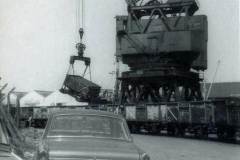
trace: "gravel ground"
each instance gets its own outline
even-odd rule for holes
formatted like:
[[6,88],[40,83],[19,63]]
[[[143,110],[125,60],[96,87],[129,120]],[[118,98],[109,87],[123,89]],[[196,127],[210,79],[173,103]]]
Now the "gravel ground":
[[218,142],[207,141],[201,140],[186,139],[178,138],[167,137],[155,136],[137,135],[133,135],[134,141],[138,146],[144,150],[150,155],[151,159],[152,160],[240,160],[240,145],[222,143]]
[[39,141],[40,137],[41,137],[44,130],[40,129],[28,128],[24,129],[21,129],[20,132],[22,133],[25,138],[27,143],[32,146],[36,148],[37,145]]

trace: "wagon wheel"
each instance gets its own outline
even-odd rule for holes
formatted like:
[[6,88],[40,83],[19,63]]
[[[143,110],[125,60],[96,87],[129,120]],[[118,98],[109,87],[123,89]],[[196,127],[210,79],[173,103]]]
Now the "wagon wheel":
[[208,131],[207,127],[203,126],[201,126],[197,127],[195,130],[194,128],[194,133],[196,138],[207,138],[208,136]]
[[154,124],[151,128],[151,130],[152,134],[156,135],[160,133],[159,128],[159,126],[155,125]]
[[176,126],[174,125],[168,125],[167,128],[167,135],[172,136],[174,136],[176,133]]
[[183,137],[185,136],[185,127],[182,125],[178,125],[177,128],[178,132],[177,133],[178,136]]
[[236,140],[236,128],[232,126],[228,126],[230,127],[227,127],[226,134],[227,139],[230,140]]
[[219,140],[225,140],[226,138],[226,134],[225,127],[221,126],[220,125],[217,129],[217,136]]
[[203,138],[208,138],[208,127],[206,126],[202,126],[201,129],[201,134]]

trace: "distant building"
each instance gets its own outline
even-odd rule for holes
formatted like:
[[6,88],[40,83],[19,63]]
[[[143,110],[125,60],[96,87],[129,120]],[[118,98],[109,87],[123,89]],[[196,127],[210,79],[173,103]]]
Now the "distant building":
[[[218,98],[235,97],[240,97],[240,82],[222,82],[220,83],[213,83],[212,87],[210,91],[209,97],[210,99],[214,98]],[[207,94],[209,90],[211,84],[210,83],[206,83],[205,88],[204,90],[204,84],[202,84],[202,92],[206,91],[205,94]]]

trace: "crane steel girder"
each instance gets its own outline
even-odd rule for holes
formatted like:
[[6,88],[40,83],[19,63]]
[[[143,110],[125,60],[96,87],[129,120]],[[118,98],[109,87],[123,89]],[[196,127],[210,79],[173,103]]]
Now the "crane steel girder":
[[[136,15],[137,18],[140,18],[144,16],[150,15],[152,10],[156,9],[157,8],[162,10],[163,14],[167,15],[168,14],[184,13],[184,12],[191,16],[199,9],[199,6],[196,0],[168,0],[167,3],[147,3],[140,5],[135,4],[137,3],[133,3],[127,8],[129,9],[129,13],[133,15],[133,14]],[[149,2],[151,2],[150,0]]]
[[[121,57],[127,61],[123,63],[128,64],[129,59],[127,58],[134,59],[137,63],[139,55],[152,55],[162,57],[167,57],[168,53],[170,58],[176,59],[177,57],[179,63],[189,60],[188,64],[191,64],[191,67],[197,70],[203,70],[207,69],[207,46],[208,36],[207,21],[207,17],[203,15],[197,15],[199,16],[183,17],[170,17],[165,21],[170,29],[170,32],[169,30],[164,23],[164,22],[159,19],[155,19],[151,20],[151,24],[149,25],[149,19],[141,19],[140,24],[144,27],[140,30],[138,26],[134,21],[129,21],[126,16],[121,16],[117,17],[117,56]],[[185,57],[179,59],[180,57]]]

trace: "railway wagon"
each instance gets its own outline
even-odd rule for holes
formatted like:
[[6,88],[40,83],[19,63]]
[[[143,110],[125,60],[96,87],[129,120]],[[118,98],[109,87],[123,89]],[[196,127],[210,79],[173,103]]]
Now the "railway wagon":
[[137,133],[143,131],[154,134],[158,134],[162,132],[167,131],[167,135],[183,136],[188,133],[193,134],[199,137],[206,137],[210,134],[217,134],[219,138],[234,138],[239,131],[240,125],[240,105],[236,104],[235,100],[231,99],[222,99],[220,100],[209,101],[189,102],[175,102],[148,104],[128,104],[123,106],[123,113],[128,123],[130,129],[132,133]]
[[[240,98],[223,98],[225,99],[220,99],[208,101],[186,102],[170,102],[164,103],[132,104],[119,105],[111,104],[93,104],[85,106],[58,106],[38,107],[28,108],[29,111],[21,112],[21,120],[26,124],[30,116],[32,117],[31,124],[34,127],[40,128],[44,128],[49,114],[56,111],[67,109],[72,109],[77,111],[80,109],[93,109],[114,112],[117,114],[122,114],[126,119],[130,129],[132,133],[138,133],[142,131],[146,131],[152,134],[158,134],[162,132],[165,132],[170,135],[177,136],[183,136],[190,133],[196,136],[201,137],[206,137],[210,134],[217,134],[219,138],[224,139],[235,138],[240,132]],[[25,115],[28,113],[30,115]]]

